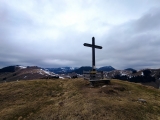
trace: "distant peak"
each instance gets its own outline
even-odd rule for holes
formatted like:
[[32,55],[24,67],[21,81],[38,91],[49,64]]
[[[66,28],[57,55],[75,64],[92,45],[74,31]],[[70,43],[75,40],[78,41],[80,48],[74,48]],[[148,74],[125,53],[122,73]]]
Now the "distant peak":
[[116,69],[111,66],[103,66],[105,67],[101,67],[97,70],[102,71],[111,71]]
[[114,68],[111,66],[105,66],[103,67],[110,68]]
[[124,70],[132,71],[136,71],[136,70],[132,68],[128,68]]

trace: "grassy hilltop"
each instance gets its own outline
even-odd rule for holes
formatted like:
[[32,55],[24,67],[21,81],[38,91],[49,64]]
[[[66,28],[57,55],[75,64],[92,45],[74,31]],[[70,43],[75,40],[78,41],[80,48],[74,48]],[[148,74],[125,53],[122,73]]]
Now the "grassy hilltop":
[[69,80],[41,80],[23,81],[3,83],[0,84],[0,119],[3,120],[65,120],[111,120],[160,120],[160,91],[151,87],[147,87],[139,84],[126,82],[117,80],[111,80],[111,84],[109,85],[92,88],[89,87],[89,82],[82,79],[71,79]]

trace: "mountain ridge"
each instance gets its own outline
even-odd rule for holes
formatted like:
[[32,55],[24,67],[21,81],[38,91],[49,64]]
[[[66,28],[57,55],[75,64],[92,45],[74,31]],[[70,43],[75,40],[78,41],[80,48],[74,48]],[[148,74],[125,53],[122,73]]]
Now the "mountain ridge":
[[[60,70],[60,74],[58,74],[48,70],[48,69],[37,67],[39,66],[25,66],[18,65],[14,66],[8,66],[1,69],[0,70],[0,82],[6,82],[22,80],[42,79],[46,79],[46,78],[50,79],[54,79],[61,78],[59,79],[72,78],[82,78],[83,76],[83,71],[91,71],[92,69],[92,67],[88,66],[83,66],[77,69],[73,70],[73,67],[62,67],[58,70]],[[103,71],[105,78],[110,79],[117,79],[125,81],[140,83],[148,85],[150,85],[156,88],[160,88],[160,69],[143,69],[138,71],[134,71],[134,69],[128,68],[130,69],[121,70],[117,70],[110,66],[106,66],[98,69],[96,70],[99,71],[100,71],[105,68],[106,71]],[[70,70],[68,71],[66,73],[66,70]],[[58,69],[57,67],[56,69]],[[61,71],[62,69],[62,73]]]

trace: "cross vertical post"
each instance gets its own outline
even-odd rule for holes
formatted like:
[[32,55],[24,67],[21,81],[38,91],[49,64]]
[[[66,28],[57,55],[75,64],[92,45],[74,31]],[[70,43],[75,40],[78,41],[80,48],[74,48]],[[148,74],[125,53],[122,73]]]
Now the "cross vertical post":
[[[92,69],[94,72],[96,68],[95,67],[95,47],[92,47]],[[92,37],[92,45],[95,46],[95,39],[96,38]]]
[[92,44],[84,43],[84,46],[91,47],[92,47],[92,71],[96,71],[95,60],[95,48],[100,49],[102,49],[102,46],[95,45],[95,39],[96,38],[92,37]]

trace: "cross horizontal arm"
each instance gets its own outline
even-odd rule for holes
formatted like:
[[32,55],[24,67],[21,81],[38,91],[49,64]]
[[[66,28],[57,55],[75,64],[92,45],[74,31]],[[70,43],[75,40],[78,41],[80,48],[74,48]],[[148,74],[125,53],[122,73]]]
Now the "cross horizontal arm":
[[99,49],[102,49],[102,46],[92,45],[93,44],[84,43],[84,46],[91,47]]
[[94,47],[93,46],[92,44],[84,43],[84,46],[90,47]]
[[98,49],[102,49],[102,46],[100,46],[94,45],[94,47]]

